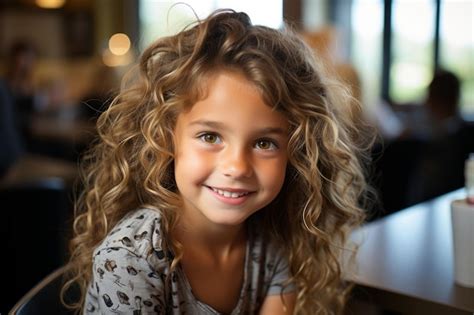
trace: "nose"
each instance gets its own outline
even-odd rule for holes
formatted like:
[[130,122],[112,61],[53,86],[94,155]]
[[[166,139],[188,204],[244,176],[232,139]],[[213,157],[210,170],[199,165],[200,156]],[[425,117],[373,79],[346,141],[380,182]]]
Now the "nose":
[[224,153],[222,157],[221,164],[221,169],[223,173],[226,177],[234,178],[235,179],[252,177],[253,173],[253,168],[250,153],[244,149],[238,148],[228,148]]

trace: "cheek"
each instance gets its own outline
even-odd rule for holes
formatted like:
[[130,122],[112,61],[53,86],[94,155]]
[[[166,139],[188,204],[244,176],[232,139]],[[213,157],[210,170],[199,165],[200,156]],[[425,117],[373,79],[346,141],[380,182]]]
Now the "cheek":
[[212,162],[210,158],[205,154],[200,153],[199,151],[195,150],[190,147],[190,149],[184,149],[179,151],[175,158],[175,175],[177,179],[185,180],[193,182],[199,182],[203,178],[207,176],[211,169]]
[[285,179],[286,169],[286,161],[276,161],[273,163],[263,163],[260,169],[259,176],[262,180],[267,190],[273,194],[275,198],[280,191],[282,186]]

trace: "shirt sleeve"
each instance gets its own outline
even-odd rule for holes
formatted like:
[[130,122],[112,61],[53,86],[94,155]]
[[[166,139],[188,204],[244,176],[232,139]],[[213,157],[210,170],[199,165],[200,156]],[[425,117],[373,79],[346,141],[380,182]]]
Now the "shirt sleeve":
[[274,266],[270,265],[273,269],[271,273],[272,275],[267,293],[267,295],[276,295],[290,293],[297,291],[293,282],[288,283],[290,276],[289,266],[286,257],[285,258],[279,250],[275,258],[275,262]]
[[120,314],[165,314],[165,307],[164,276],[157,273],[150,265],[146,259],[131,252],[125,248],[115,247],[103,248],[94,256],[93,265],[93,279],[86,299],[85,314],[107,314],[111,313]]

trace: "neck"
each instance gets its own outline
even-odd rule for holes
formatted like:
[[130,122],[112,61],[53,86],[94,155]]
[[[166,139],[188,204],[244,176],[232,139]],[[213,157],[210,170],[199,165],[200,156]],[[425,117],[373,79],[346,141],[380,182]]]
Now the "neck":
[[182,218],[171,235],[180,242],[183,246],[184,251],[200,252],[203,254],[216,260],[226,259],[234,250],[246,245],[246,232],[245,223],[238,226],[200,226],[191,224]]

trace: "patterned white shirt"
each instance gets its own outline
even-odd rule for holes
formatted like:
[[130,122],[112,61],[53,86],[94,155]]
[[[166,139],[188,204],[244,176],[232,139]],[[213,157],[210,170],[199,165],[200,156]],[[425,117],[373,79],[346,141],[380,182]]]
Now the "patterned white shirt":
[[[186,276],[179,265],[170,276],[170,269],[173,253],[168,250],[161,233],[161,216],[159,212],[151,209],[142,209],[131,213],[118,223],[93,253],[93,277],[86,296],[84,314],[215,314],[221,314],[210,306],[196,299]],[[257,314],[266,296],[295,291],[294,286],[283,286],[289,277],[287,260],[283,256],[274,243],[264,239],[257,229],[249,229],[245,262],[244,278],[238,303],[230,315],[245,314]]]

